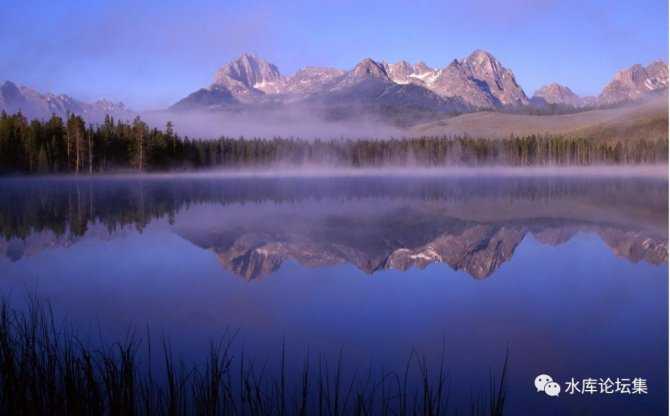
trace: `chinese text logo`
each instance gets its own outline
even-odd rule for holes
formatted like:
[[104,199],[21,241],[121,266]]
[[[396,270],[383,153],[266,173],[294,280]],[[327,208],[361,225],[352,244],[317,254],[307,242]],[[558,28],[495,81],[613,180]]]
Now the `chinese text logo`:
[[[585,395],[601,394],[644,395],[648,394],[647,380],[644,378],[619,378],[613,379],[609,378],[587,378],[579,380],[572,378],[567,382],[564,383],[565,387],[563,390],[565,394],[573,395],[578,394]],[[543,392],[552,397],[558,397],[562,390],[561,385],[553,379],[550,375],[544,374],[540,374],[534,379],[534,384],[538,392]]]

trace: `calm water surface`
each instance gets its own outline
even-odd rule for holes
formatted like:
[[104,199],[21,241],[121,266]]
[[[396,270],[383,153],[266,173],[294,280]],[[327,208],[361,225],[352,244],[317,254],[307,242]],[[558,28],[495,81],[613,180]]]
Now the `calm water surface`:
[[[19,305],[28,291],[51,301],[58,315],[83,332],[110,339],[124,338],[130,328],[146,328],[171,340],[178,355],[187,360],[204,355],[208,342],[230,329],[239,330],[235,347],[260,361],[275,360],[284,341],[292,363],[315,351],[332,358],[342,351],[347,372],[370,366],[402,370],[413,348],[435,362],[444,348],[453,402],[464,409],[471,396],[488,388],[489,371],[498,372],[509,348],[509,414],[667,414],[668,179],[572,178],[341,177],[337,178],[270,178],[12,179],[0,181],[0,290]],[[534,390],[533,379],[542,372],[563,383],[572,378],[646,378],[650,394],[643,396],[567,395],[551,398]]]

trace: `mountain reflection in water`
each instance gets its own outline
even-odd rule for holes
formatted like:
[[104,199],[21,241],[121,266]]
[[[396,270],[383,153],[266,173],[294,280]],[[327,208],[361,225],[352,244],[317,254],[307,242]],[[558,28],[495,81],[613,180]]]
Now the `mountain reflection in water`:
[[142,231],[152,220],[163,225],[197,246],[215,252],[225,269],[248,280],[268,276],[289,259],[309,268],[348,262],[368,274],[385,269],[405,270],[441,261],[478,279],[488,277],[511,258],[521,241],[529,235],[543,244],[554,245],[564,243],[580,232],[597,235],[616,255],[634,262],[665,263],[668,257],[667,217],[667,179],[654,179],[542,177],[538,178],[446,177],[383,178],[378,177],[301,178],[147,178],[135,179],[109,178],[86,179],[4,180],[0,184],[3,199],[0,208],[0,228],[5,238],[0,241],[0,252],[14,261],[52,247],[66,247],[82,239],[111,239],[135,229]]

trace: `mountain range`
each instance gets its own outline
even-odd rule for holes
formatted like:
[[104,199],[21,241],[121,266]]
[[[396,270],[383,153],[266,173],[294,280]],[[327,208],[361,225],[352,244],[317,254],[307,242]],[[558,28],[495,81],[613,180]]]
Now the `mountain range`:
[[6,81],[0,85],[0,110],[12,114],[20,111],[29,119],[45,119],[55,115],[65,118],[69,114],[80,115],[89,122],[96,123],[103,121],[106,115],[121,119],[129,119],[134,117],[134,112],[130,110],[122,103],[116,103],[104,99],[89,103],[78,100],[66,95],[58,95],[50,93],[41,93],[31,88],[24,86],[20,86],[10,81]]
[[282,75],[276,66],[252,54],[243,54],[237,59],[221,67],[216,73],[212,84],[189,95],[172,106],[172,110],[221,109],[243,106],[304,103],[329,106],[374,105],[388,107],[411,108],[451,113],[473,112],[483,110],[503,110],[523,108],[528,106],[542,108],[552,105],[557,105],[574,109],[611,106],[643,98],[648,94],[668,89],[668,68],[666,63],[657,60],[646,67],[637,64],[618,72],[597,97],[580,97],[568,87],[555,83],[543,86],[530,99],[515,79],[514,73],[487,51],[476,50],[466,57],[454,60],[444,68],[432,68],[422,62],[413,64],[403,61],[391,64],[367,58],[348,71],[331,68],[307,67],[289,76]]
[[[476,50],[465,58],[455,59],[443,68],[432,68],[422,62],[411,64],[405,61],[391,63],[365,58],[350,70],[319,67],[306,67],[291,75],[282,75],[276,66],[255,55],[246,53],[216,71],[212,84],[193,92],[170,107],[169,112],[204,110],[276,109],[302,107],[321,112],[329,117],[343,117],[364,112],[404,114],[411,124],[426,120],[426,117],[460,114],[484,110],[509,112],[526,108],[546,109],[557,108],[578,111],[600,107],[610,107],[640,99],[668,88],[668,65],[660,60],[645,66],[637,64],[617,72],[598,96],[580,97],[568,87],[553,82],[539,89],[529,98],[516,80],[514,73],[487,51]],[[90,122],[99,122],[108,114],[116,118],[129,119],[137,115],[123,104],[102,100],[90,103],[77,100],[69,96],[44,93],[7,81],[0,85],[0,109],[10,113],[21,111],[29,118],[47,118],[53,114],[64,116],[70,113],[80,115]]]

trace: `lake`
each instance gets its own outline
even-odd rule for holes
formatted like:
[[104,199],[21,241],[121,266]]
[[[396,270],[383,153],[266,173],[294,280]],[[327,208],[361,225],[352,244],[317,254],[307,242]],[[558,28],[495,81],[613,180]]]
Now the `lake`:
[[[276,361],[284,344],[290,368],[315,354],[335,362],[340,354],[346,374],[384,368],[402,372],[413,350],[433,366],[443,357],[448,374],[451,407],[466,410],[472,397],[488,391],[490,375],[497,375],[509,353],[506,411],[510,414],[668,414],[668,186],[667,177],[435,175],[269,177],[176,176],[4,179],[0,181],[0,290],[9,302],[21,307],[29,293],[49,301],[58,319],[99,343],[121,339],[132,329],[169,339],[176,354],[187,362],[206,355],[208,342],[235,330],[234,350],[261,363]],[[644,378],[649,389],[645,395],[567,392],[569,380]],[[552,376],[564,389],[557,398],[535,390],[533,379],[543,372]]]

